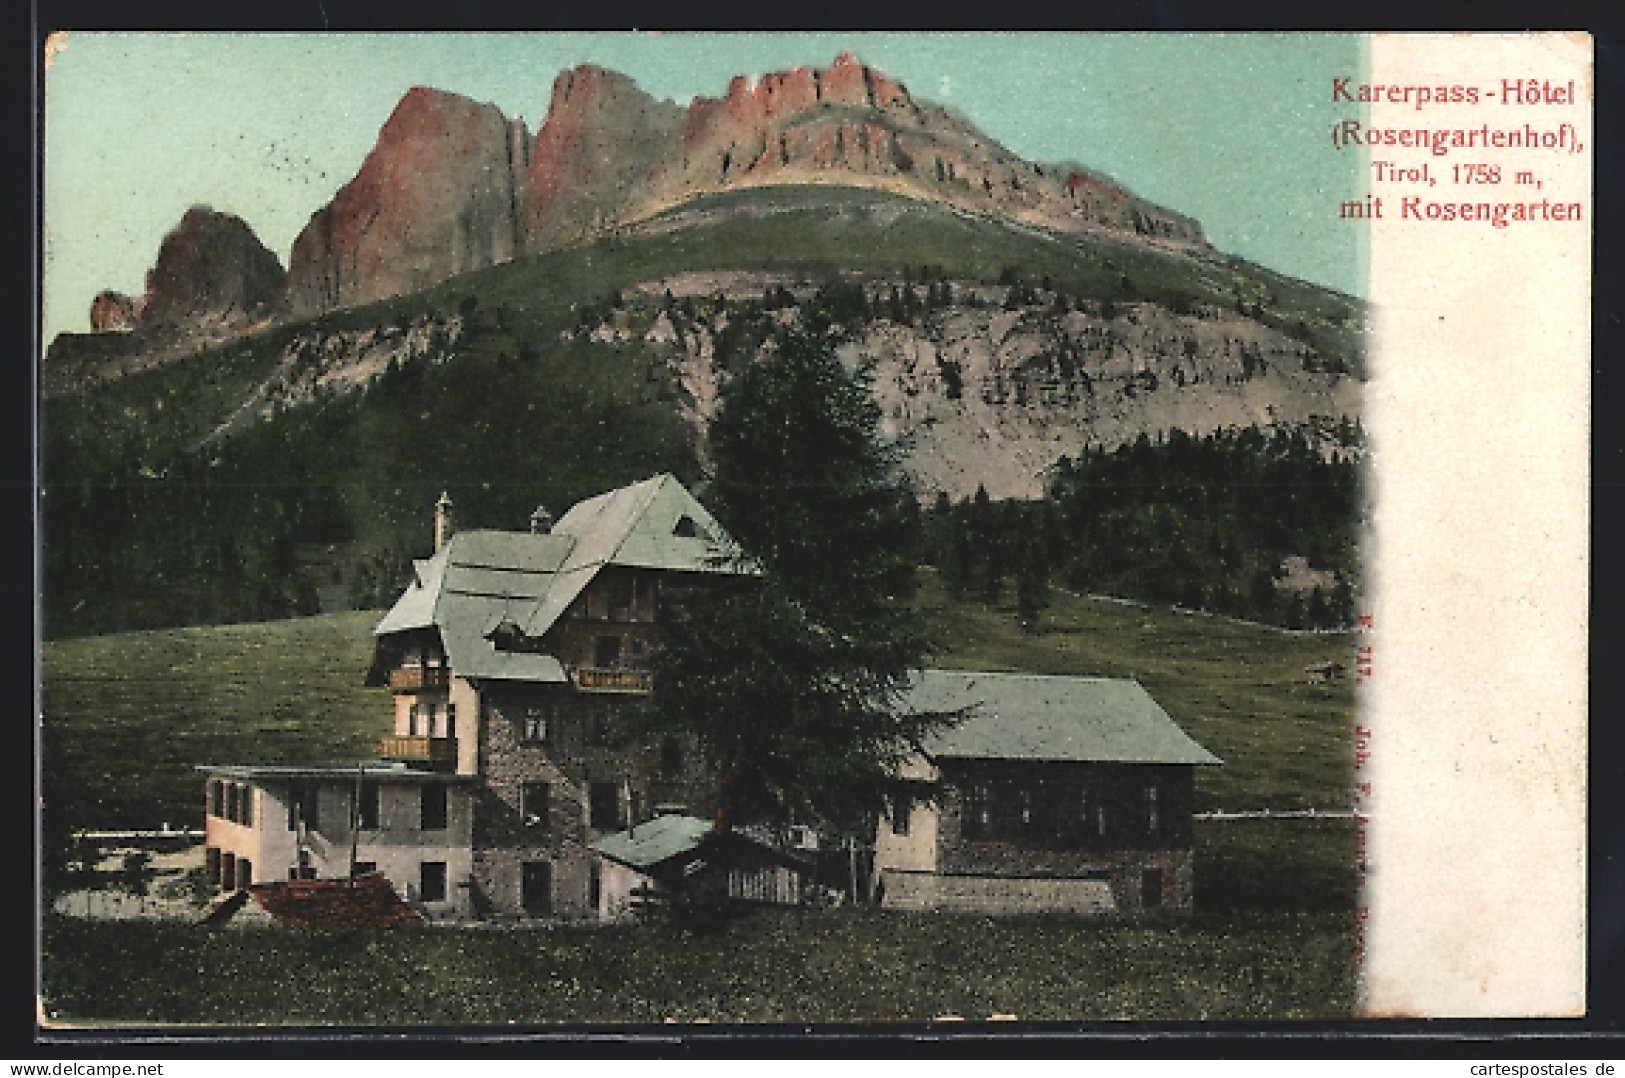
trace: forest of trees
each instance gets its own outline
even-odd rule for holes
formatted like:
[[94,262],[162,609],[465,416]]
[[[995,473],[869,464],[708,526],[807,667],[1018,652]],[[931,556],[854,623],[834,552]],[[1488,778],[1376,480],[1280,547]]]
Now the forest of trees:
[[[1197,609],[1297,628],[1330,628],[1351,622],[1358,574],[1357,530],[1361,514],[1358,464],[1350,451],[1328,453],[1303,432],[1268,432],[1246,427],[1197,438],[1177,430],[1158,443],[1144,437],[1113,450],[1097,448],[1058,463],[1046,498],[1036,501],[993,501],[982,491],[955,504],[940,495],[926,518],[930,553],[951,595],[993,603],[1015,601],[1024,621],[1031,621],[1047,580],[1073,590]],[[1284,558],[1304,557],[1312,568],[1335,574],[1327,585],[1300,590],[1278,586]]]
[[[465,295],[458,308],[464,327],[455,355],[422,356],[376,376],[364,393],[325,393],[195,450],[197,416],[142,396],[142,378],[46,405],[42,445],[45,632],[49,636],[284,617],[345,605],[360,608],[388,604],[406,579],[411,558],[427,554],[429,510],[440,491],[450,491],[461,527],[522,527],[539,500],[554,508],[662,470],[699,479],[691,432],[672,405],[680,391],[660,352],[639,341],[618,345],[615,363],[591,337],[600,326],[629,316],[620,295],[573,309],[569,334]],[[927,512],[928,552],[954,594],[1019,605],[1022,622],[1033,625],[1048,583],[1296,626],[1331,626],[1349,620],[1356,577],[1358,428],[1323,437],[1243,429],[1195,439],[1181,432],[1059,462],[1047,498],[1033,503],[941,499]],[[725,378],[738,375],[784,327],[782,314],[793,307],[801,331],[832,343],[851,336],[875,318],[914,323],[946,307],[989,302],[933,266],[918,266],[890,285],[833,279],[809,295],[772,285],[758,298],[666,297],[635,313],[644,320],[663,313],[681,339],[706,329]],[[1337,574],[1325,587],[1297,592],[1274,583],[1288,555]],[[1008,305],[1039,302],[1041,292],[1011,269],[1002,280]],[[940,374],[950,399],[969,391],[956,364],[944,360]],[[1083,303],[1043,281],[1036,284],[1059,307]]]
[[147,424],[108,424],[109,402],[83,397],[49,402],[42,427],[44,625],[49,638],[180,625],[262,620],[319,612],[323,591],[332,605],[368,608],[391,603],[408,576],[411,559],[429,554],[431,509],[441,490],[451,493],[461,527],[521,528],[540,500],[557,512],[574,501],[663,470],[694,479],[692,434],[670,406],[672,387],[662,370],[607,368],[585,343],[538,345],[534,330],[506,325],[502,313],[464,303],[465,333],[454,364],[426,355],[385,370],[360,394],[324,393],[197,450],[179,441],[155,446]]

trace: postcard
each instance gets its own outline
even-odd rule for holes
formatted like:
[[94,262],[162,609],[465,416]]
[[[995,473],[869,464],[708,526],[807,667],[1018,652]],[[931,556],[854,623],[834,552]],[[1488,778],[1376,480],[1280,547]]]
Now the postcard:
[[1073,1029],[1103,1023],[1584,1014],[1592,42],[1586,34],[690,33],[63,33],[45,40],[40,397],[40,1031],[318,1027],[565,1029],[870,1022],[877,1029]]

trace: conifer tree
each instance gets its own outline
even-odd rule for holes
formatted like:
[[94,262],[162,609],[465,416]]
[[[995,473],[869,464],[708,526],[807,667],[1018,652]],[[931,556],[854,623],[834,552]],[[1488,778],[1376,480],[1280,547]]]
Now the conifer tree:
[[880,413],[863,376],[845,369],[823,338],[791,329],[778,335],[773,355],[740,371],[723,387],[709,432],[714,474],[705,498],[760,575],[719,588],[696,588],[670,597],[663,647],[655,659],[655,692],[646,722],[652,730],[695,734],[720,777],[721,824],[818,820],[851,826],[879,810],[894,787],[897,766],[923,735],[951,720],[951,716],[909,714],[900,707],[901,693],[927,651],[920,620],[912,608],[919,525],[896,450],[879,437]]

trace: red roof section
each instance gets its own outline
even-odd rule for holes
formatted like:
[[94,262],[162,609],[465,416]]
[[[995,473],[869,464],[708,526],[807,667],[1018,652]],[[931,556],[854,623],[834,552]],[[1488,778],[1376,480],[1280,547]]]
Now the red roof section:
[[389,928],[419,925],[425,921],[421,915],[402,901],[386,878],[379,874],[370,874],[354,880],[307,880],[255,884],[250,889],[253,899],[282,926],[292,928],[337,929]]

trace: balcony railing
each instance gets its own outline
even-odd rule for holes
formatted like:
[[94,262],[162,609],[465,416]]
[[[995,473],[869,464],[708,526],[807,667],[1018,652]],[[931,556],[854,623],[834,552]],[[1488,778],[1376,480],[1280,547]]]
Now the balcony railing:
[[457,755],[457,743],[455,738],[439,738],[417,735],[389,735],[380,739],[378,745],[379,756],[385,759],[415,762],[447,763],[455,762]]
[[576,667],[571,670],[572,680],[578,690],[605,693],[629,693],[648,694],[652,688],[652,675],[646,671],[621,668]]
[[443,666],[433,667],[396,667],[389,672],[388,681],[390,689],[420,689],[443,688],[449,685],[449,669]]

